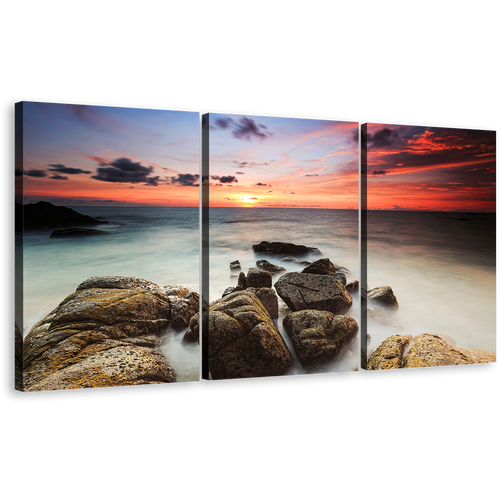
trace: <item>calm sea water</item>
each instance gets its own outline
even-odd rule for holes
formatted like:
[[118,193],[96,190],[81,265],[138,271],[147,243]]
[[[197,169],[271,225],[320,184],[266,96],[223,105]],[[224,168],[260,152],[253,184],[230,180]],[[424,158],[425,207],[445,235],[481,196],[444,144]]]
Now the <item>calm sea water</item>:
[[[460,347],[495,350],[495,214],[443,213],[369,211],[368,216],[368,287],[391,285],[401,307],[394,315],[403,325],[407,334],[444,333],[454,338]],[[197,208],[72,207],[79,212],[108,220],[112,224],[99,226],[106,234],[101,236],[77,239],[50,239],[50,231],[25,233],[24,242],[24,335],[28,333],[32,325],[53,309],[83,281],[91,276],[118,275],[144,278],[161,286],[177,283],[199,292],[199,240]],[[324,256],[358,274],[358,215],[356,210],[333,210],[258,208],[212,208],[210,215],[210,301],[219,298],[227,287],[237,284],[230,276],[229,262],[238,259],[244,271],[255,266],[256,257],[251,247],[262,240],[291,242],[320,248]],[[168,330],[165,351],[181,380],[193,380],[198,378],[199,346],[182,346],[182,334]],[[325,371],[346,371],[357,368],[357,341]],[[387,332],[371,329],[370,353],[387,336]],[[280,317],[276,324],[291,349],[290,339],[282,327],[282,319],[289,311],[280,298]],[[269,261],[283,265],[289,271],[300,271],[303,267],[268,257]],[[356,299],[350,314],[358,320],[358,303]],[[306,372],[297,361],[294,373]]]

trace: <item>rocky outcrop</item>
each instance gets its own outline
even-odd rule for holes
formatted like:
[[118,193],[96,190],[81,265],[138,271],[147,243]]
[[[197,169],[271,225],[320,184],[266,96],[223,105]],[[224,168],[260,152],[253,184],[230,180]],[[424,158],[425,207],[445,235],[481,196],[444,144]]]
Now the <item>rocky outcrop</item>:
[[302,260],[295,257],[293,257],[287,256],[289,257],[284,257],[280,259],[280,262],[290,262],[306,266],[313,263],[309,260]]
[[303,365],[318,365],[332,360],[338,356],[347,343],[355,337],[358,331],[357,321],[346,315],[334,315],[328,311],[302,310],[290,314],[285,317],[283,324],[292,341],[295,353]]
[[472,357],[465,351],[456,348],[444,341],[441,337],[425,333],[414,337],[412,345],[408,354],[404,359],[403,368],[407,368],[431,366],[440,366],[468,364],[473,363]]
[[40,201],[34,204],[22,205],[16,202],[16,230],[47,230],[61,228],[67,228],[90,225],[106,224],[109,222],[102,220],[98,220],[86,215],[81,214],[70,208],[60,206],[56,206],[48,202]]
[[429,334],[422,334],[415,337],[394,335],[390,337],[383,342],[370,357],[368,364],[368,370],[395,368],[406,368],[457,365],[479,363],[489,363],[497,361],[495,352],[478,349],[465,349],[456,347],[454,339],[444,334],[435,335]]
[[50,238],[79,237],[83,237],[88,236],[108,234],[104,231],[87,228],[71,228],[67,229],[54,230],[51,234]]
[[50,313],[33,327],[24,341],[24,388],[29,391],[128,385],[171,382],[175,381],[175,373],[159,348],[161,333],[169,325],[171,314],[171,304],[168,296],[158,285],[141,279],[111,276],[89,278]]
[[209,359],[209,369],[213,379],[222,379],[256,377],[284,375],[289,371],[293,363],[293,359],[283,339],[259,299],[252,293],[248,291],[239,291],[211,303],[208,315]]
[[352,298],[343,285],[330,275],[323,275],[303,273],[287,273],[279,278],[274,286],[278,294],[285,302],[292,311],[310,309],[328,311],[334,314],[344,314],[349,310],[352,304]]
[[369,370],[393,369],[402,368],[405,350],[409,345],[412,339],[411,335],[405,336],[394,335],[388,338],[373,352],[368,361],[367,366],[368,371]]
[[377,287],[367,291],[367,295],[368,303],[369,307],[382,307],[393,311],[398,310],[399,306],[398,302],[391,287],[389,286],[383,286],[381,287]]
[[293,256],[297,257],[306,256],[310,254],[315,255],[321,255],[321,252],[317,248],[304,246],[305,245],[298,245],[291,243],[262,241],[261,243],[252,245],[252,247],[255,253],[266,255],[276,255]]
[[[186,344],[193,343],[199,343],[199,338],[200,316],[197,312],[190,320],[189,327],[186,331],[183,338],[182,343]],[[206,315],[204,312],[204,320]]]

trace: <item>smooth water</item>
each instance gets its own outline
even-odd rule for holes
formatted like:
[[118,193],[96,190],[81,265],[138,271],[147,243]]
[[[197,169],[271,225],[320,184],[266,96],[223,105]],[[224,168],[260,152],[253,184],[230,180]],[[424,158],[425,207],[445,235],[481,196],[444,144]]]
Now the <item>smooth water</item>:
[[[153,207],[71,207],[76,211],[94,217],[101,217],[111,223],[94,227],[106,234],[76,238],[49,238],[51,231],[32,231],[24,233],[24,335],[28,334],[31,327],[53,309],[83,281],[92,276],[115,275],[142,278],[163,286],[170,284],[181,284],[194,291],[199,291],[199,208]],[[183,346],[181,342],[184,332],[175,333],[170,327],[167,332],[164,350],[171,364],[177,372],[178,380],[198,380],[199,346]]]
[[[455,340],[458,347],[483,349],[495,351],[496,341],[496,267],[495,239],[496,213],[483,213],[367,211],[367,268],[368,288],[386,285],[391,286],[398,300],[400,307],[393,317],[404,325],[404,334],[417,335],[422,333],[447,334]],[[369,328],[368,332],[372,338],[369,348],[369,354],[389,335],[381,329]]]
[[[496,350],[495,214],[425,212],[368,211],[368,284],[370,288],[385,285],[392,287],[401,307],[393,316],[404,325],[404,334],[443,333],[453,337],[459,347]],[[83,281],[91,276],[116,275],[144,278],[160,285],[180,284],[199,292],[199,241],[198,208],[72,207],[77,211],[95,217],[102,217],[112,223],[96,227],[107,234],[88,238],[50,239],[50,231],[26,232],[24,236],[24,336],[28,333],[32,325],[52,310]],[[354,210],[334,210],[259,208],[212,208],[210,212],[209,237],[210,301],[220,298],[225,288],[236,285],[236,279],[230,277],[229,262],[238,259],[245,273],[257,261],[251,246],[264,240],[290,242],[319,248],[324,256],[358,274],[358,213]],[[168,328],[164,349],[180,380],[198,379],[199,347],[181,345],[183,332],[177,333]],[[357,340],[326,371],[348,371],[358,367]],[[386,331],[371,328],[369,332],[372,338],[369,354],[388,336]],[[291,341],[282,326],[283,317],[290,312],[280,298],[280,317],[277,324],[292,353]],[[300,271],[303,266],[266,257],[269,261],[283,266],[289,271]],[[358,320],[356,296],[350,314]],[[297,360],[294,373],[306,373]]]

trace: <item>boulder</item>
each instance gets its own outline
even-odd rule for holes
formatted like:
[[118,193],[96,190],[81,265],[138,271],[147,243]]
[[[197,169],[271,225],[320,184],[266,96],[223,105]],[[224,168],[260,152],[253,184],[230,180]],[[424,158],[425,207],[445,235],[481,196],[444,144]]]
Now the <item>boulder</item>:
[[168,285],[162,288],[170,300],[171,306],[171,325],[177,332],[188,327],[191,317],[199,311],[199,294],[196,292],[192,292],[187,288],[181,285]]
[[319,274],[321,275],[334,274],[336,271],[335,267],[328,257],[315,261],[302,270],[302,273]]
[[359,290],[359,281],[357,280],[352,280],[354,281],[347,282],[345,285],[346,290],[347,290],[351,295],[358,292]]
[[432,366],[460,365],[473,363],[473,359],[466,351],[457,349],[443,340],[440,336],[425,333],[414,337],[410,350],[404,360],[403,368],[423,367]]
[[317,255],[321,255],[321,252],[317,248],[304,246],[305,245],[298,245],[291,243],[262,241],[261,243],[252,245],[252,247],[255,253],[259,253],[265,255],[280,255],[300,257],[301,256],[306,256],[310,254]]
[[213,379],[223,379],[285,375],[293,365],[293,359],[283,339],[259,299],[252,293],[246,290],[237,292],[211,303],[208,315],[209,361],[209,370]]
[[412,339],[411,335],[403,336],[395,335],[388,338],[380,344],[378,348],[373,352],[368,361],[367,368],[369,370],[392,369],[402,368],[405,350],[409,345]]
[[255,294],[262,304],[272,319],[277,319],[279,315],[278,312],[278,298],[275,291],[271,288],[263,287],[265,288],[255,288],[251,287],[246,290]]
[[[182,343],[184,344],[195,343],[199,343],[199,330],[200,316],[197,312],[190,320],[189,327],[186,331],[183,338]],[[206,315],[206,313],[203,314]]]
[[291,313],[284,318],[283,324],[292,341],[293,346],[298,358],[303,365],[318,365],[332,360],[338,356],[347,343],[355,337],[358,331],[358,323],[348,315],[334,315],[328,311],[306,310]]
[[328,311],[334,314],[344,314],[349,310],[352,304],[352,298],[346,290],[343,285],[330,275],[323,275],[303,273],[287,273],[279,278],[274,286],[278,294],[285,302],[292,311],[310,309]]
[[223,297],[224,297],[235,292],[235,291],[239,291],[238,287],[228,287],[223,291],[222,296]]
[[256,288],[269,287],[269,289],[272,285],[272,276],[270,272],[261,270],[254,268],[249,268],[246,278],[246,287],[252,287]]
[[142,279],[109,276],[90,278],[82,283],[75,292],[62,301],[55,309],[33,327],[24,341],[24,380],[25,390],[31,391],[94,387],[132,385],[171,382],[175,381],[175,373],[159,348],[162,333],[169,323],[171,314],[169,296],[157,285]]
[[399,306],[398,302],[390,286],[380,286],[367,291],[368,306],[372,307],[377,306],[392,310],[398,310]]
[[247,289],[246,288],[247,286],[245,273],[244,272],[240,272],[238,277],[238,281],[237,286],[241,290]]
[[274,275],[275,274],[280,274],[286,272],[286,270],[284,267],[278,266],[266,260],[262,259],[257,261],[256,264],[258,268],[269,272]]
[[71,228],[67,229],[54,230],[51,234],[50,238],[79,237],[82,237],[95,235],[99,235],[108,234],[104,231],[87,228]]

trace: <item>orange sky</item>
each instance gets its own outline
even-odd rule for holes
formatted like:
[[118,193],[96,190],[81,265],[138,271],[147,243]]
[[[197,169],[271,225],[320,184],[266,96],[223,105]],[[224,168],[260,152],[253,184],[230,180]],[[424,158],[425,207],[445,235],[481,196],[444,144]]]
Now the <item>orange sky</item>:
[[496,133],[491,131],[375,124],[368,124],[366,129],[367,149],[367,208],[387,210],[420,210],[475,211],[494,212],[496,208]]

